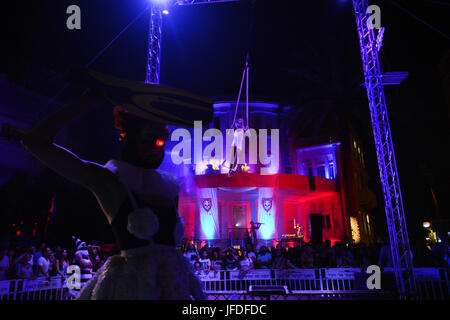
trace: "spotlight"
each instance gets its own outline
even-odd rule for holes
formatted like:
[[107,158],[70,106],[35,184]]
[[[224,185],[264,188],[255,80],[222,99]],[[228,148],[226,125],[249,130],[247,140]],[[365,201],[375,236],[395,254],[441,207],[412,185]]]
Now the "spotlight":
[[158,139],[156,141],[156,146],[159,147],[160,147],[164,146],[165,142],[164,140]]
[[425,228],[429,228],[431,225],[431,223],[427,221],[423,222],[423,227]]
[[162,12],[163,14],[168,15],[169,13],[170,12],[166,9],[165,8]]

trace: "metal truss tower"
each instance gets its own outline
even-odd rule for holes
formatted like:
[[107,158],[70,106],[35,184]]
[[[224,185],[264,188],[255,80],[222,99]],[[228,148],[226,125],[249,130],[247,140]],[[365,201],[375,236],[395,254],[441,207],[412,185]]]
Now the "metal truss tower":
[[150,83],[159,84],[160,78],[160,69],[161,47],[162,27],[163,13],[168,7],[175,6],[185,6],[216,3],[229,2],[235,2],[240,0],[171,0],[153,0],[150,10],[151,11],[150,18],[149,44],[147,69],[145,82]]
[[412,254],[410,248],[397,169],[384,92],[382,74],[378,54],[381,45],[375,36],[375,31],[372,23],[367,0],[353,0],[353,4],[355,13],[365,80],[368,98],[379,169],[384,197],[386,214],[390,240],[390,244],[398,292],[401,298],[414,298],[416,291],[415,281],[413,271]]

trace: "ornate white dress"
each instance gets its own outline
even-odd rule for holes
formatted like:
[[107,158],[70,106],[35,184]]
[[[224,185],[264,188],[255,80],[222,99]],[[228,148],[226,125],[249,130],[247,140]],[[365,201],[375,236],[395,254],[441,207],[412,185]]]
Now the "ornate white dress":
[[[160,170],[138,168],[126,162],[115,160],[109,160],[104,167],[115,173],[128,190],[129,195],[115,217],[110,217],[111,224],[118,245],[121,250],[121,254],[110,257],[91,280],[84,286],[76,299],[122,300],[153,299],[169,300],[206,299],[200,282],[193,272],[192,266],[175,246],[181,243],[184,232],[184,225],[182,219],[177,214],[175,205],[179,187],[177,182],[171,175]],[[174,201],[171,209],[146,206],[139,195],[161,196]]]

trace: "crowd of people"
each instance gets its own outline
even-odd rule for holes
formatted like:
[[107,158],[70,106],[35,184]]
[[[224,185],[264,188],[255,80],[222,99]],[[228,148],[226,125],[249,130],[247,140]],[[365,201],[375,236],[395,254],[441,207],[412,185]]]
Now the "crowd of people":
[[87,265],[93,274],[103,265],[108,256],[100,247],[94,244],[89,246],[88,250],[89,254],[89,258],[87,262],[77,255],[75,249],[66,249],[59,246],[55,247],[49,247],[44,241],[39,245],[20,245],[7,248],[3,247],[0,251],[0,281],[14,279],[27,279],[46,278],[47,280],[58,275],[64,281],[67,277],[67,270],[70,265]]
[[[207,274],[211,271],[217,272],[221,270],[246,271],[253,269],[279,269],[284,271],[291,269],[331,268],[350,267],[355,267],[365,271],[369,265],[377,265],[383,268],[392,267],[392,262],[390,246],[385,244],[376,244],[368,246],[363,243],[347,245],[337,241],[332,246],[330,239],[323,242],[314,244],[301,241],[296,241],[293,246],[285,246],[279,243],[275,246],[258,245],[256,249],[251,243],[247,243],[243,249],[212,247],[205,245],[198,251],[192,243],[184,245],[184,255],[192,264],[197,274]],[[430,253],[427,265],[419,265],[423,267],[449,267],[448,260],[448,245],[435,245]]]
[[[274,246],[259,245],[255,248],[252,243],[248,243],[242,248],[238,249],[230,247],[212,247],[205,245],[200,248],[185,240],[181,248],[185,257],[190,261],[195,272],[200,275],[223,270],[244,271],[255,269],[279,269],[284,271],[292,269],[355,267],[364,270],[370,265],[378,265],[382,268],[392,266],[390,249],[389,245],[376,244],[368,246],[363,243],[355,244],[344,244],[336,241],[332,246],[330,239],[320,243],[313,244],[300,241],[296,241],[293,246],[287,246],[280,243]],[[18,244],[0,249],[0,280],[47,278],[58,276],[65,280],[67,276],[67,268],[74,264],[94,274],[105,262],[110,255],[118,253],[114,248],[106,250],[95,243],[88,245],[88,257],[79,257],[75,246],[69,250],[59,246],[50,247],[43,241],[39,246]],[[430,252],[430,261],[428,265],[419,265],[427,267],[449,267],[448,245],[437,245]]]

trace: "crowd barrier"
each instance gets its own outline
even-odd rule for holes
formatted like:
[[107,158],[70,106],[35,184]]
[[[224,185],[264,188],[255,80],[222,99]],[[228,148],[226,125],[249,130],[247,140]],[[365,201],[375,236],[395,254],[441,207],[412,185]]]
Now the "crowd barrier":
[[[285,271],[279,270],[270,270],[258,269],[245,272],[235,271],[211,271],[207,274],[200,274],[199,277],[206,293],[210,299],[234,300],[247,299],[368,299],[396,299],[394,275],[393,270],[388,268],[384,269],[382,274],[381,289],[369,290],[366,285],[367,274],[358,268],[332,268],[328,269],[294,269]],[[66,285],[59,277],[53,277],[49,281],[45,279],[0,281],[0,300],[67,300],[72,298]],[[448,269],[416,268],[414,270],[418,291],[419,299],[430,300],[450,300]],[[249,286],[269,287],[286,286],[289,291],[288,295],[274,293],[272,296],[258,296],[249,293]]]

